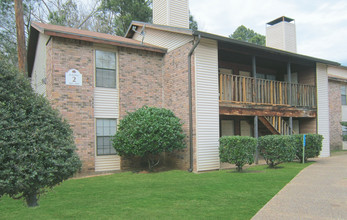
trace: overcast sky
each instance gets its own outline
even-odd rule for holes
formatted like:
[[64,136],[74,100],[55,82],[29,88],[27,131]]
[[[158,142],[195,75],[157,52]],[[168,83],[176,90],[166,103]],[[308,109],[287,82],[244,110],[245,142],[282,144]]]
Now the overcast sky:
[[238,26],[243,25],[265,36],[265,31],[266,23],[282,16],[286,16],[295,19],[297,38],[297,53],[338,62],[347,67],[347,0],[341,0],[260,0],[189,0],[189,4],[191,13],[197,21],[199,26],[199,30],[225,36],[231,35]]

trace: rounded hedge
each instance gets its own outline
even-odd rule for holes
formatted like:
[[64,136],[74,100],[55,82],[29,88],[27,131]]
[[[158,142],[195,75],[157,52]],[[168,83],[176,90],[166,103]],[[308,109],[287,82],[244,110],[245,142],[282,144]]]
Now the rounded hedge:
[[293,137],[289,135],[266,135],[268,136],[263,136],[258,139],[258,144],[260,151],[260,153],[264,158],[269,166],[270,167],[274,167],[279,164],[285,162],[290,162],[294,160],[296,155],[296,151],[295,144],[293,140]]
[[[304,161],[307,161],[308,158],[313,158],[319,156],[320,153],[322,149],[322,146],[323,136],[318,134],[306,134],[306,138],[305,155]],[[294,144],[295,144],[296,150],[296,156],[302,163],[303,159],[303,134],[295,134],[297,135],[292,135]]]
[[182,149],[186,147],[184,140],[186,136],[183,132],[179,117],[178,119],[171,110],[160,108],[144,106],[134,112],[130,112],[120,121],[117,132],[113,140],[113,146],[119,156],[138,156],[146,158],[148,160],[150,169],[152,168],[154,158],[162,152],[171,152],[174,150]]
[[225,136],[220,138],[220,145],[219,149],[220,157],[221,162],[225,162],[229,163],[234,164],[237,166],[237,170],[241,172],[243,165],[247,164],[251,165],[254,161],[254,154],[256,150],[257,143],[257,139],[252,137],[244,136]]

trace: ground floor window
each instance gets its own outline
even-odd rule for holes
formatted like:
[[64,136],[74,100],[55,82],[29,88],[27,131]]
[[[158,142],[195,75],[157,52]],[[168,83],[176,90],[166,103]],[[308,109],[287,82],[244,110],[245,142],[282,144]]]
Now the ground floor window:
[[347,141],[347,126],[343,125],[342,124],[342,129],[343,141]]
[[347,86],[341,86],[341,104],[343,105],[347,105]]
[[113,136],[114,136],[116,132],[117,124],[116,119],[96,119],[96,136],[97,142],[96,146],[97,150],[97,155],[112,155],[116,154],[115,150],[112,146],[112,142],[111,140]]

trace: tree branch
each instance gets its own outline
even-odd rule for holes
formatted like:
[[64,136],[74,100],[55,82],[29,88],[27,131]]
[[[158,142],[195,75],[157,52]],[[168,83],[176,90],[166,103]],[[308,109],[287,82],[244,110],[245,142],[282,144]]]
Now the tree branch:
[[78,28],[79,28],[91,17],[100,9],[96,8],[96,7],[99,2],[100,1],[97,1],[94,6],[90,14],[87,16],[86,17],[77,27]]

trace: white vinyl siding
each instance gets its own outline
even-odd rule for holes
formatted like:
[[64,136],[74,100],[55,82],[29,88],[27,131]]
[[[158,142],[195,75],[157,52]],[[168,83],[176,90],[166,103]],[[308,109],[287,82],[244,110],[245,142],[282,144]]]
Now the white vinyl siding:
[[177,27],[184,28],[189,28],[189,15],[188,0],[153,0],[153,24],[157,24],[161,25]]
[[343,67],[328,66],[328,76],[330,77],[339,78],[337,79],[347,80],[347,68]]
[[153,22],[154,24],[167,25],[168,21],[168,4],[167,0],[154,0],[152,4],[153,4]]
[[295,53],[296,53],[297,48],[296,43],[296,29],[295,24],[287,22],[281,22],[276,24],[275,24],[266,28],[266,46]]
[[109,171],[120,170],[120,157],[116,155],[107,155],[103,156],[97,156],[95,159],[95,171]]
[[169,2],[168,8],[169,8],[168,13],[169,23],[166,25],[171,26],[183,28],[189,28],[189,13],[188,0],[168,0]]
[[317,133],[323,135],[324,139],[323,140],[323,145],[322,150],[320,154],[321,157],[326,157],[330,156],[330,147],[329,142],[330,144],[329,137],[330,139],[329,132],[329,100],[328,93],[329,95],[328,83],[327,66],[323,64],[319,63],[316,64],[317,68],[317,124],[318,130],[317,128]]
[[94,90],[94,116],[97,118],[119,118],[119,94],[117,89],[103,88],[99,87],[95,87]]
[[347,105],[344,105],[340,108],[342,108],[342,112],[341,110],[342,113],[342,116],[341,117],[342,121],[347,121]]
[[46,95],[46,42],[47,42],[49,38],[48,36],[41,33],[39,35],[36,51],[36,57],[34,62],[31,80],[31,84],[33,89],[37,94]]
[[196,146],[197,152],[196,156],[197,162],[197,171],[220,169],[219,152],[219,109],[218,86],[218,46],[216,41],[202,39],[195,51],[195,85],[196,107]]
[[[145,29],[146,35],[143,42],[147,43],[168,49],[168,52],[173,50],[179,47],[184,45],[193,40],[193,39],[191,35],[187,35],[175,33],[164,31],[147,28]],[[142,36],[137,33],[136,32],[133,38],[134,39],[140,41],[142,41]]]

